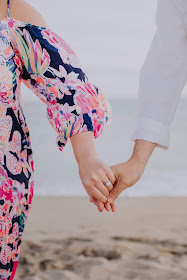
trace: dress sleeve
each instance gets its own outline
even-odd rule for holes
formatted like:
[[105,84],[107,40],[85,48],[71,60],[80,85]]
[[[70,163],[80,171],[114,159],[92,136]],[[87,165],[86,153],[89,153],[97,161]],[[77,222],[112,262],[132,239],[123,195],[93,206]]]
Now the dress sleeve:
[[136,119],[136,126],[131,140],[141,139],[156,143],[159,148],[168,149],[170,140],[170,124],[174,116],[180,96],[186,82],[187,76],[187,32],[186,27],[183,21],[183,16],[179,10],[176,3],[178,1],[170,0],[159,0],[158,3],[156,17],[156,31],[148,53],[140,73],[137,116]]
[[75,54],[62,38],[50,29],[40,29],[35,26],[32,27],[28,26],[26,28],[14,30],[14,35],[16,47],[21,60],[22,68],[21,77],[26,86],[30,88],[46,105],[46,111],[48,120],[57,133],[56,139],[56,143],[60,151],[62,151],[68,140],[72,136],[76,134],[88,131],[93,131],[95,139],[102,134],[103,129],[110,124],[112,111],[108,101],[99,87],[89,82],[88,78],[81,68],[78,58]]

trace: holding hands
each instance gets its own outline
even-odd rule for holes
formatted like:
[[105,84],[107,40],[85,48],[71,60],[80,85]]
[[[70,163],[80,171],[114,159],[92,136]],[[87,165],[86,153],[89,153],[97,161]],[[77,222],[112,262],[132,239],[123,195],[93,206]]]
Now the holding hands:
[[[113,172],[115,176],[116,180],[111,191],[110,192],[107,198],[107,202],[111,205],[112,210],[115,209],[114,201],[115,201],[122,191],[132,186],[140,179],[142,175],[144,170],[144,166],[137,162],[133,159],[131,159],[127,161],[127,162],[115,165],[110,168]],[[99,211],[103,211],[104,207],[106,208],[106,202],[105,204],[98,201],[94,198],[90,196],[90,202],[92,202],[98,207]]]
[[90,198],[90,202],[92,202],[97,206],[99,211],[101,212],[105,209],[110,212],[110,206],[113,212],[117,209],[116,208],[114,202],[123,190],[132,186],[140,179],[143,173],[147,163],[156,145],[154,143],[143,140],[136,140],[132,156],[127,162],[115,165],[110,167],[100,160],[96,152],[94,142],[94,138],[92,132],[84,132],[86,133],[77,134],[71,137],[71,141],[74,152],[78,165],[80,178],[84,187]]
[[[115,184],[114,182],[113,187],[108,197],[107,198],[107,202],[110,203],[112,209],[115,208],[114,202],[116,199],[125,189],[130,187],[134,185],[141,177],[143,173],[149,159],[152,153],[156,146],[156,144],[148,141],[142,140],[136,140],[135,143],[134,149],[131,157],[127,162],[115,165],[111,167],[111,169],[116,179]],[[103,211],[104,207],[106,208],[104,204],[98,201],[94,198],[90,196],[90,202],[92,202],[98,207],[99,211]]]

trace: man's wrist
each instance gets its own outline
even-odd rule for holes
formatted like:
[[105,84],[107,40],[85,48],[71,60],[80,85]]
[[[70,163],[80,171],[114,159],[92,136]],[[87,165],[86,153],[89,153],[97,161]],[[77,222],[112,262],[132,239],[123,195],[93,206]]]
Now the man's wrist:
[[135,141],[135,144],[132,156],[131,155],[131,160],[135,161],[137,164],[143,168],[145,168],[150,157],[156,146],[156,144],[151,142],[139,139]]
[[134,165],[138,168],[137,169],[143,170],[141,171],[143,172],[147,164],[147,161],[143,160],[138,157],[134,155],[132,155],[129,160],[129,162],[132,162],[130,163]]

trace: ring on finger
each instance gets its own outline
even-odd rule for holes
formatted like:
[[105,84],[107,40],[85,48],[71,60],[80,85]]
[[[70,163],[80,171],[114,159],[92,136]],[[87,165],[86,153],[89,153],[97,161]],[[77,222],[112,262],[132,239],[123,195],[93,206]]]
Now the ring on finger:
[[110,180],[108,180],[105,184],[105,186],[109,187],[111,184]]

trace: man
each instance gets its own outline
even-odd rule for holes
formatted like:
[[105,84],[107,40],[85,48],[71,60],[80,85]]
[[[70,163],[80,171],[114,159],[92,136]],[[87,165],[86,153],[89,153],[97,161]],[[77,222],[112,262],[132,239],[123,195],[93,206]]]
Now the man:
[[[113,188],[108,197],[108,201],[114,208],[114,201],[123,190],[135,184],[140,178],[143,173],[147,163],[156,146],[168,150],[170,139],[170,125],[175,113],[181,93],[185,85],[187,78],[187,0],[158,0],[156,16],[156,31],[150,48],[140,74],[137,118],[135,130],[131,139],[135,142],[133,153],[130,159],[125,163],[111,166],[117,180]],[[89,199],[98,207],[101,212],[104,208],[104,204],[95,200]]]

